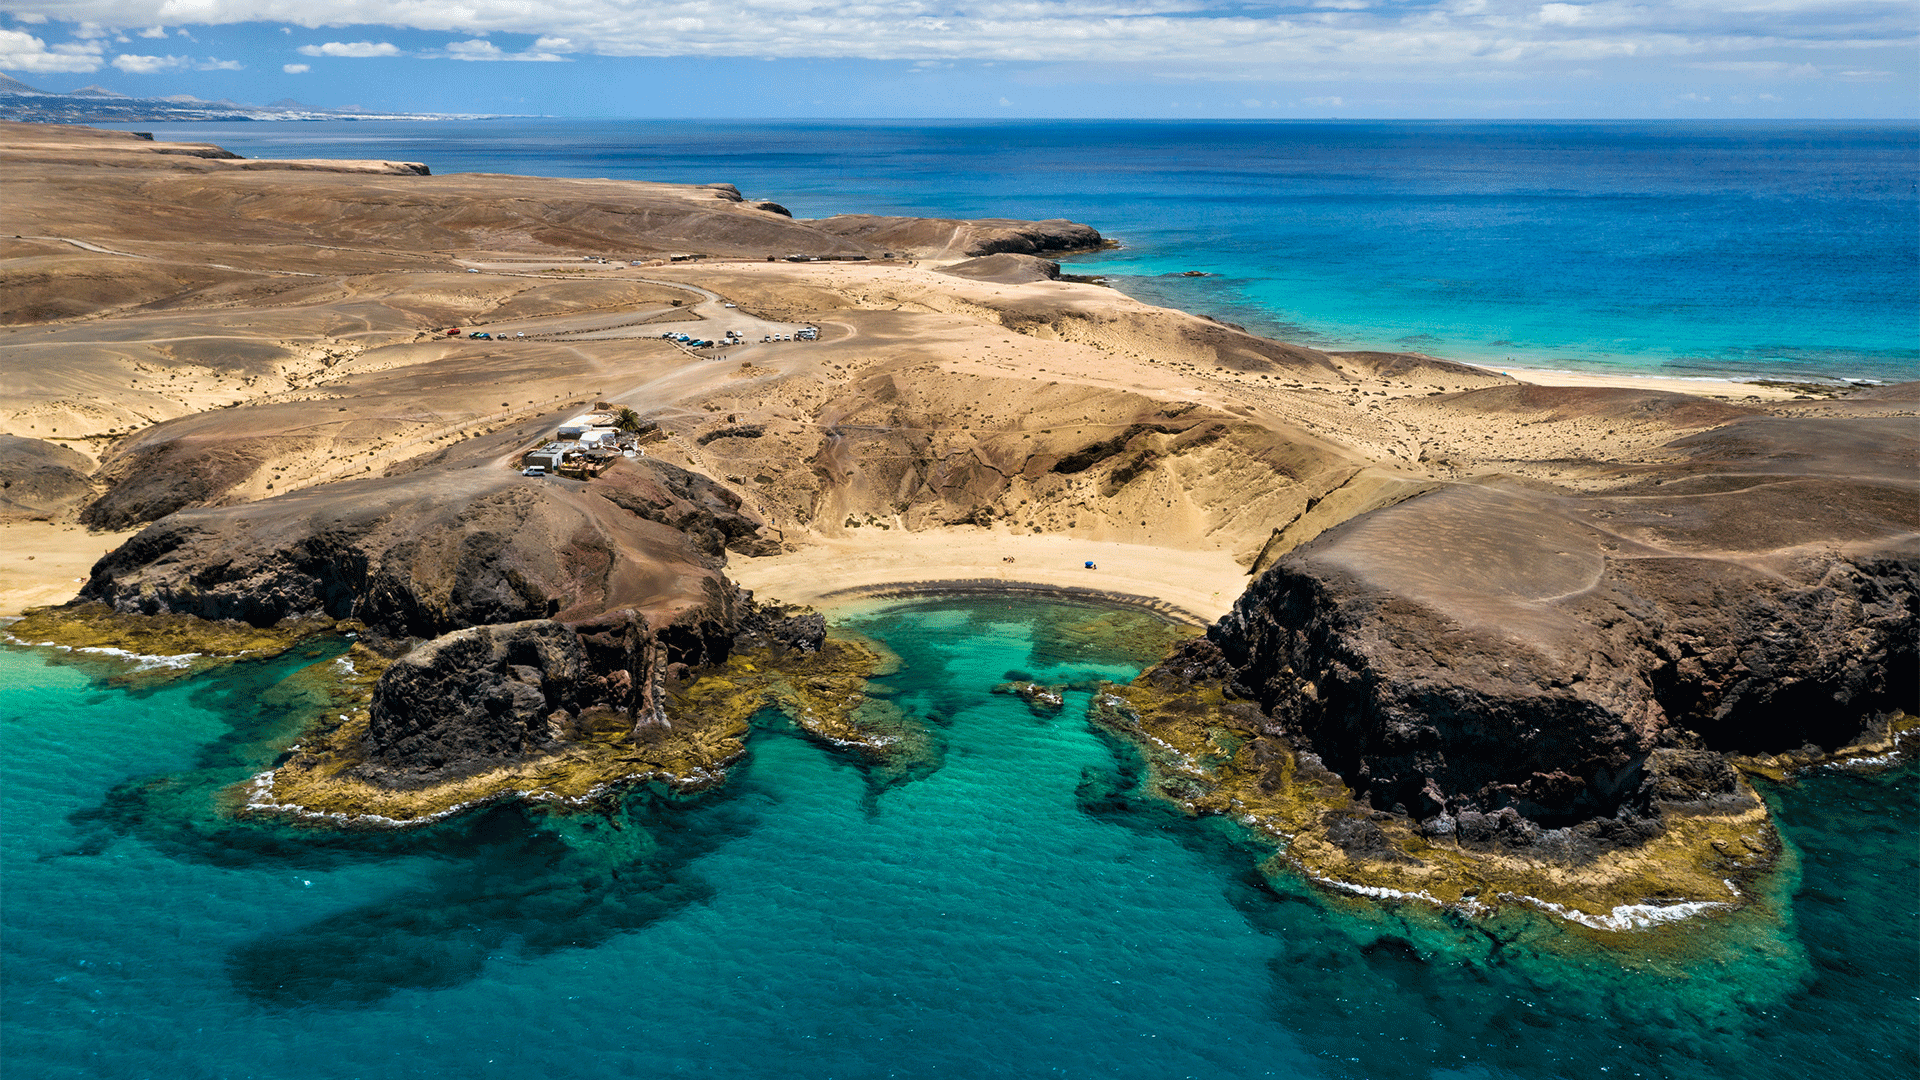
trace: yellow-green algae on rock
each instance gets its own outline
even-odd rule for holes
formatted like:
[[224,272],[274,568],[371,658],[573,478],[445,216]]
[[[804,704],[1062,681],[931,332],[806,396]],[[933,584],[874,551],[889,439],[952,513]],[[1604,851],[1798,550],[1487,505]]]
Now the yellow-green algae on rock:
[[1732,759],[1734,766],[1745,773],[1778,782],[1791,779],[1795,774],[1810,769],[1836,765],[1851,768],[1870,768],[1893,765],[1897,757],[1906,753],[1920,740],[1920,717],[1902,712],[1871,720],[1859,737],[1849,744],[1829,753],[1811,748],[1774,754],[1740,755]]
[[1139,744],[1149,764],[1149,790],[1194,815],[1222,814],[1279,842],[1274,859],[1323,886],[1380,899],[1406,898],[1485,916],[1506,904],[1525,903],[1594,929],[1626,929],[1743,905],[1751,893],[1747,885],[1776,865],[1783,849],[1764,803],[1742,779],[1734,807],[1701,809],[1664,805],[1660,834],[1642,842],[1563,862],[1504,847],[1466,847],[1454,839],[1423,836],[1407,818],[1377,811],[1355,798],[1342,779],[1280,738],[1260,733],[1256,706],[1228,699],[1218,682],[1156,684],[1144,675],[1129,686],[1106,686],[1094,701],[1093,719]]
[[808,734],[881,760],[915,751],[914,735],[866,697],[865,681],[885,669],[891,658],[867,639],[835,634],[816,652],[757,650],[737,652],[723,664],[668,692],[664,725],[634,728],[632,718],[610,709],[588,710],[568,725],[560,751],[481,766],[465,776],[406,787],[375,782],[360,775],[373,686],[387,661],[359,647],[348,658],[352,674],[343,680],[341,707],[315,722],[287,762],[233,790],[238,808],[350,823],[381,825],[425,823],[476,805],[512,797],[579,803],[619,785],[658,782],[684,794],[717,784],[743,754],[752,716],[770,704],[783,710]]
[[121,677],[122,681],[155,682],[193,674],[243,657],[262,658],[274,656],[319,633],[354,631],[358,624],[344,623],[322,616],[284,621],[266,629],[233,620],[212,621],[187,614],[134,614],[118,612],[102,602],[28,609],[21,618],[2,628],[7,636],[22,645],[61,648],[93,654],[140,660],[170,660],[179,662],[147,667]]

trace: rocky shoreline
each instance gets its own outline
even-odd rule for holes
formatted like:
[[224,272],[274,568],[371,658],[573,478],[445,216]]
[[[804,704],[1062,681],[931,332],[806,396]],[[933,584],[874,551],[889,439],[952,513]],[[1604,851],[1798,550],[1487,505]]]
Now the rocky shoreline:
[[[1107,242],[1077,223],[841,217],[807,222],[731,188],[518,178],[249,173],[146,152],[92,171],[10,127],[9,186],[43,235],[10,242],[30,271],[7,314],[9,342],[41,350],[0,450],[25,472],[9,514],[139,531],[99,560],[72,605],[32,613],[18,640],[234,659],[322,632],[354,633],[332,710],[285,760],[232,795],[235,809],[376,826],[427,821],[502,797],[583,801],[637,782],[693,791],[721,782],[761,708],[777,706],[811,737],[889,769],[927,754],[924,735],[862,690],[888,657],[809,612],[761,604],[740,583],[756,560],[795,560],[817,597],[1022,592],[1136,606],[1206,629],[1133,683],[1099,695],[1095,722],[1144,748],[1155,792],[1193,813],[1226,814],[1281,841],[1296,871],[1336,889],[1478,909],[1526,901],[1602,928],[1735,904],[1780,851],[1765,805],[1744,777],[1900,750],[1920,705],[1920,494],[1915,383],[1800,403],[1619,388],[1540,386],[1418,354],[1320,353],[1061,279],[1043,254]],[[600,402],[652,425],[645,451],[600,462],[588,478],[522,475],[522,455]],[[963,570],[842,575],[835,551],[885,535],[978,537]],[[659,331],[738,323],[761,334],[689,351]],[[1102,588],[1094,562],[1041,539],[1103,544],[1122,565]],[[1006,690],[1046,713],[1058,690],[1009,680]],[[236,304],[269,325],[243,342],[232,329]],[[179,212],[163,222],[139,213],[160,191]],[[319,224],[300,224],[312,205],[353,207]]]

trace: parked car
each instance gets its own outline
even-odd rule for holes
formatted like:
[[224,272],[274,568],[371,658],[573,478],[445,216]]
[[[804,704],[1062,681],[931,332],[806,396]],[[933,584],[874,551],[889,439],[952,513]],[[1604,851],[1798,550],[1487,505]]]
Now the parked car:
[[545,466],[537,465],[532,465],[526,467],[521,470],[521,475],[529,477],[543,477],[547,475],[547,471]]

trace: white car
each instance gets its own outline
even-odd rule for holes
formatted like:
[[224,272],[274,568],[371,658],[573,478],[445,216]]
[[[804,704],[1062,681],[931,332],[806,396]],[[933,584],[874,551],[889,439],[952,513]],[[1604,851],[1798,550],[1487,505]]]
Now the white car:
[[532,477],[543,477],[547,475],[547,471],[545,467],[540,465],[532,465],[524,468],[521,472],[521,476]]

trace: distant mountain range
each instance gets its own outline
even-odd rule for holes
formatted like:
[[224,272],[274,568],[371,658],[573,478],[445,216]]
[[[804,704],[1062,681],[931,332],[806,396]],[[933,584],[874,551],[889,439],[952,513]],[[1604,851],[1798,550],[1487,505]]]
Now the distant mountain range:
[[382,112],[358,108],[332,109],[309,106],[288,98],[262,106],[224,100],[208,101],[184,94],[155,98],[130,97],[99,86],[90,86],[66,93],[45,92],[0,73],[0,119],[21,121],[79,123],[128,122],[359,120],[489,119],[488,114],[429,114]]

